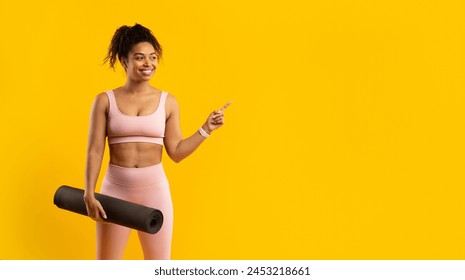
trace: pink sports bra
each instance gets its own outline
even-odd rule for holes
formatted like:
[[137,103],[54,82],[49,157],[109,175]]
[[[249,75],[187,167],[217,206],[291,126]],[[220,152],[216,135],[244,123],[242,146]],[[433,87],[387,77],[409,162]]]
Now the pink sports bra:
[[109,99],[109,105],[108,121],[107,125],[108,129],[107,134],[109,144],[132,142],[145,142],[163,145],[163,139],[164,135],[166,118],[165,109],[165,103],[168,92],[162,91],[158,107],[154,113],[148,115],[138,116],[132,116],[122,113],[119,109],[116,102],[114,91],[110,90],[105,92]]

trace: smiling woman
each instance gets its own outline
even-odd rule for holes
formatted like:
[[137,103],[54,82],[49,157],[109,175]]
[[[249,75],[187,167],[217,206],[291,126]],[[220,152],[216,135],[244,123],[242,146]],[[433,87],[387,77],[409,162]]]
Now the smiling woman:
[[175,98],[165,91],[152,87],[149,83],[155,72],[162,54],[162,48],[149,29],[137,24],[131,27],[122,26],[114,33],[105,61],[109,61],[110,67],[114,68],[116,61],[119,60],[126,72],[126,83],[122,86],[97,95],[92,108],[88,143],[84,200],[86,204],[88,215],[97,222],[97,259],[121,259],[130,233],[130,228],[105,222],[106,217],[105,210],[95,196],[95,188],[103,157],[106,137],[110,151],[110,161],[101,188],[100,193],[158,209],[162,211],[164,218],[163,226],[157,234],[138,232],[145,259],[170,259],[173,219],[173,210],[169,185],[161,163],[163,145],[169,157],[177,163],[193,153],[212,132],[224,124],[224,111],[230,103],[212,112],[199,130],[189,137],[184,139],[180,128],[179,107]]
[[[151,78],[155,70],[158,65],[158,57],[156,53],[152,44],[147,42],[141,42],[134,47],[129,53],[127,59],[122,60],[123,65],[127,74],[132,74],[127,72],[133,70],[135,77],[139,77],[149,79]],[[127,67],[132,66],[132,69]]]

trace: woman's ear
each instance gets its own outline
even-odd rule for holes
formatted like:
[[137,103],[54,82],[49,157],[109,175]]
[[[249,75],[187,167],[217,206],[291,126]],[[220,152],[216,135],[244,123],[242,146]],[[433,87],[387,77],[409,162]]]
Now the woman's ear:
[[124,57],[121,61],[121,63],[124,69],[126,70],[127,68],[127,63],[125,58]]

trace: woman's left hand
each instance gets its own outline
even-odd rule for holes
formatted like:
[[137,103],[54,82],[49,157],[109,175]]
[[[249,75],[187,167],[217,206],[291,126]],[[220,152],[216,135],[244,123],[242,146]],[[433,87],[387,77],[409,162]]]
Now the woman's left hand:
[[211,113],[208,117],[206,122],[205,123],[202,127],[208,134],[211,134],[211,132],[221,127],[224,123],[224,112],[232,103],[232,101],[228,101],[220,110],[216,110]]

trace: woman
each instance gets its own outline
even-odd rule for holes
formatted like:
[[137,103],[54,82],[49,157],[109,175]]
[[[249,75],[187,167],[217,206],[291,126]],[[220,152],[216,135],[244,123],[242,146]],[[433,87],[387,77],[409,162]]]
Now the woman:
[[99,94],[95,99],[91,113],[87,154],[84,198],[89,216],[97,222],[97,259],[122,259],[131,229],[111,223],[105,223],[106,216],[105,211],[94,195],[105,147],[105,140],[108,136],[110,160],[101,188],[100,193],[141,204],[161,210],[164,216],[164,224],[157,234],[138,232],[145,259],[170,259],[173,218],[173,211],[169,186],[161,162],[163,144],[169,157],[177,163],[194,152],[207,137],[224,124],[224,110],[230,105],[230,101],[220,109],[211,113],[200,129],[188,138],[183,139],[180,127],[179,107],[175,98],[166,92],[153,87],[149,83],[154,74],[162,54],[162,48],[149,29],[137,24],[131,27],[123,26],[117,29],[113,37],[105,60],[114,69],[117,58],[126,71],[126,82],[123,86]]

